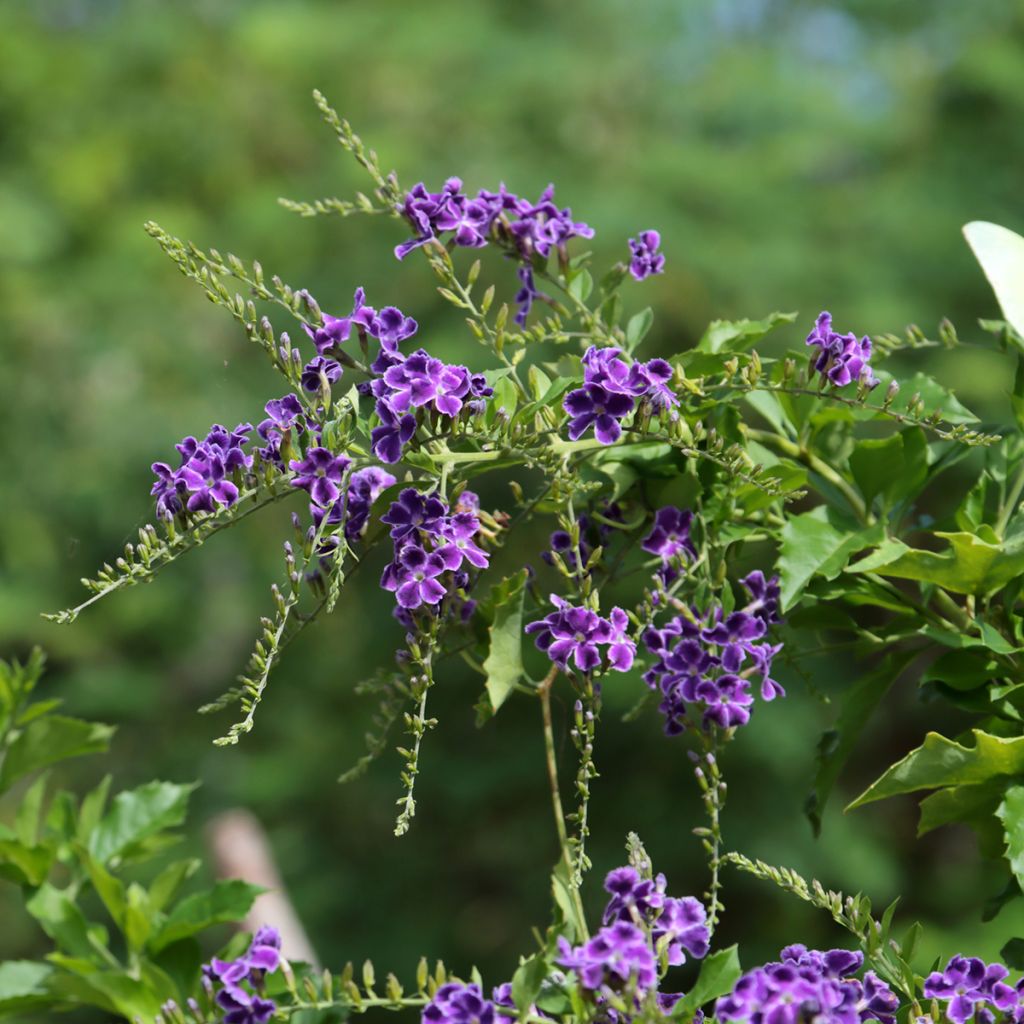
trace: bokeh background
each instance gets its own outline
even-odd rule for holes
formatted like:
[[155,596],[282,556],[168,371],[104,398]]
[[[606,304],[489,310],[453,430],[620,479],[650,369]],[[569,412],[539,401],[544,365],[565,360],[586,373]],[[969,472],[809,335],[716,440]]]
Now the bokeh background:
[[[661,228],[669,272],[629,292],[629,302],[659,311],[650,346],[667,355],[694,341],[709,320],[800,309],[801,319],[784,340],[798,345],[815,313],[829,307],[841,329],[878,333],[952,317],[964,337],[981,338],[975,321],[998,311],[958,231],[970,218],[1024,225],[1024,4],[1003,0],[952,4],[867,0],[434,0],[266,3],[262,0],[11,0],[0,9],[0,653],[12,657],[39,643],[51,652],[50,687],[79,712],[121,724],[111,759],[75,768],[76,784],[112,767],[123,786],[158,777],[201,779],[193,830],[224,807],[247,806],[264,821],[292,896],[325,963],[367,956],[407,976],[421,951],[503,981],[547,914],[546,874],[554,856],[535,707],[515,700],[483,731],[472,724],[479,677],[451,663],[431,698],[440,726],[426,741],[415,828],[400,842],[391,837],[399,758],[386,755],[361,782],[339,788],[334,778],[359,756],[373,706],[352,692],[401,638],[385,600],[367,578],[294,647],[273,680],[254,733],[236,749],[211,747],[224,725],[193,713],[228,684],[246,657],[276,573],[289,510],[277,507],[178,563],[157,582],[92,608],[72,629],[45,623],[38,614],[78,600],[78,579],[115,553],[149,513],[149,463],[213,421],[254,420],[280,385],[231,320],[178,275],[141,228],[152,217],[177,234],[252,258],[341,311],[360,282],[376,306],[394,302],[417,317],[432,348],[479,366],[481,358],[419,261],[394,262],[402,225],[374,219],[300,221],[277,205],[277,196],[347,195],[366,184],[319,120],[308,95],[319,86],[408,185],[460,174],[471,189],[500,182],[529,195],[556,181],[558,198],[596,228],[595,260],[612,263],[638,228]],[[885,902],[903,892],[902,915],[928,924],[925,957],[967,948],[990,955],[1023,924],[1013,905],[982,935],[977,906],[999,887],[968,834],[950,829],[917,842],[913,802],[893,802],[845,817],[833,806],[816,841],[802,813],[818,738],[835,713],[829,702],[861,668],[820,657],[787,674],[791,698],[767,708],[728,752],[728,838],[743,850]],[[682,747],[660,737],[656,716],[618,723],[636,693],[609,693],[593,810],[595,872],[587,901],[597,908],[599,874],[619,861],[626,830],[639,830],[675,893],[698,892],[706,882],[692,828],[699,810]],[[741,878],[733,878],[725,935],[746,938],[745,962],[772,955],[781,942],[840,939],[823,918]],[[841,786],[847,796],[945,719],[910,692],[897,692],[874,722]],[[989,420],[1002,417],[1012,370],[1000,356],[974,349],[919,358]],[[33,956],[41,937],[0,888],[0,956]],[[507,265],[487,265],[511,290]]]

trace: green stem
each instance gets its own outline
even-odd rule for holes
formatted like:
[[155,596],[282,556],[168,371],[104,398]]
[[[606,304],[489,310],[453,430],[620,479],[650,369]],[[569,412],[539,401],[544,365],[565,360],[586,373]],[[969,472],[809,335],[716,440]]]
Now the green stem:
[[577,933],[580,938],[589,937],[584,908],[578,887],[573,882],[574,873],[569,841],[559,786],[550,697],[551,689],[558,674],[558,666],[553,666],[538,688],[537,692],[541,702],[547,771],[553,811],[562,859],[566,872],[566,880],[571,895]]
[[1000,510],[999,516],[995,526],[995,532],[1002,539],[1007,526],[1015,511],[1024,487],[1024,462],[1022,462],[1012,483],[1008,494]]

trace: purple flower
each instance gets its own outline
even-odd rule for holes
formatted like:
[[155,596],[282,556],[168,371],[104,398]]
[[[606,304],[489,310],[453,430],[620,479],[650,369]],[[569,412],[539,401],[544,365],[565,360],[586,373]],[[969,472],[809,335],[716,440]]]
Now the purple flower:
[[639,999],[657,985],[657,973],[656,960],[643,931],[630,922],[619,921],[603,928],[585,944],[573,949],[564,937],[558,939],[559,954],[558,963],[575,972],[582,987],[592,992],[599,993],[606,989],[615,992],[630,991]]
[[151,469],[157,478],[151,488],[150,494],[156,497],[156,510],[159,517],[166,519],[171,519],[183,510],[182,494],[187,493],[183,482],[179,480],[177,474],[167,463],[156,462],[151,465]]
[[377,497],[387,488],[395,484],[396,478],[378,467],[366,467],[353,473],[350,479],[346,501],[346,516],[345,533],[346,539],[352,542],[363,536],[368,523],[370,510]]
[[369,333],[379,340],[384,350],[395,352],[401,342],[411,337],[417,332],[418,324],[412,317],[405,316],[397,307],[389,306],[380,310],[370,326]]
[[955,1024],[963,1024],[977,1014],[979,1024],[990,1024],[994,1016],[986,1005],[991,1004],[1004,1011],[1017,1006],[1018,994],[1002,980],[1009,974],[1002,964],[987,965],[977,957],[953,956],[942,972],[932,972],[924,982],[924,997],[946,1002],[946,1017]]
[[822,379],[837,387],[843,387],[851,383],[863,382],[869,387],[874,387],[878,382],[874,376],[870,364],[872,349],[870,337],[865,336],[858,340],[852,332],[843,336],[832,330],[832,318],[830,313],[822,312],[817,319],[815,326],[806,339],[806,344],[818,349],[814,364],[814,370],[822,375]]
[[563,400],[563,407],[570,416],[568,431],[571,440],[577,440],[593,425],[596,439],[604,445],[614,444],[621,436],[622,430],[620,421],[633,412],[635,405],[633,398],[628,395],[610,391],[598,384],[586,384],[582,388],[569,392]]
[[189,512],[203,511],[211,513],[215,511],[215,506],[229,507],[237,501],[239,492],[235,484],[226,478],[225,461],[221,456],[212,452],[199,452],[178,470],[178,479],[191,494],[187,501],[186,506]]
[[388,405],[396,413],[404,413],[411,407],[418,407],[430,404],[441,414],[454,417],[461,411],[464,399],[470,388],[470,376],[468,370],[462,366],[445,364],[421,349],[402,361],[390,367],[384,374],[384,382],[391,390],[387,398]]
[[413,488],[405,488],[400,494],[398,498],[381,518],[382,522],[391,527],[390,535],[396,544],[404,541],[420,532],[436,537],[441,535],[444,525],[443,521],[446,511],[444,503],[435,495],[424,496]]
[[660,234],[655,230],[648,230],[640,233],[639,237],[629,239],[629,246],[631,251],[630,272],[636,281],[641,281],[650,276],[662,273],[664,268],[665,256],[657,251],[660,245]]
[[375,313],[374,308],[364,305],[365,293],[363,287],[358,287],[354,294],[352,311],[348,316],[339,318],[326,314],[322,314],[323,326],[313,328],[303,323],[304,330],[313,341],[319,356],[322,356],[332,351],[336,346],[349,338],[353,324],[366,331],[374,319]]
[[750,602],[744,610],[750,613],[758,615],[768,624],[773,624],[782,621],[779,614],[780,594],[780,583],[777,575],[766,580],[764,573],[756,569],[740,581],[750,596]]
[[273,399],[266,404],[265,409],[267,416],[257,427],[257,432],[267,445],[257,452],[265,462],[280,462],[280,447],[285,434],[302,419],[303,409],[300,400],[293,394],[289,394],[279,399]]
[[399,461],[404,447],[414,435],[416,428],[416,420],[412,414],[399,415],[393,411],[386,401],[379,399],[376,404],[376,413],[381,423],[371,430],[371,445],[375,456],[385,463],[393,464]]
[[753,697],[748,693],[749,684],[747,680],[733,674],[725,674],[713,680],[705,679],[698,684],[695,690],[696,697],[705,704],[704,719],[705,725],[711,722],[725,729],[747,724],[750,717],[749,707],[753,702]]
[[443,599],[447,591],[438,579],[446,569],[444,561],[438,553],[429,553],[416,543],[409,543],[398,552],[395,560],[386,567],[382,576],[381,587],[395,593],[397,602],[402,609],[414,610],[423,604],[435,605]]
[[297,474],[291,482],[293,487],[305,489],[317,505],[326,508],[334,504],[340,496],[340,486],[345,471],[352,462],[348,457],[341,455],[337,456],[325,447],[313,447],[308,450],[304,459],[300,461],[294,460],[289,463],[290,469]]
[[546,295],[538,290],[535,285],[533,269],[530,265],[524,264],[518,268],[517,272],[521,285],[514,298],[518,308],[514,318],[515,322],[521,326],[525,325],[530,311],[535,301],[539,299],[547,299]]
[[710,936],[706,921],[706,912],[702,903],[694,897],[667,898],[654,923],[652,938],[657,946],[663,939],[667,939],[666,948],[668,963],[673,966],[683,964],[686,960],[685,951],[698,960],[706,956],[709,948]]
[[717,1000],[715,1017],[724,1022],[742,1021],[751,1024],[804,1024],[809,1019],[825,1024],[862,1024],[870,1020],[893,1024],[899,1006],[897,998],[887,985],[872,972],[866,972],[863,983],[852,975],[861,967],[863,959],[860,954],[845,950],[817,951],[796,944],[783,950],[780,962],[773,962],[754,969],[741,977],[730,994]]
[[621,608],[612,609],[611,620],[603,618],[589,608],[572,606],[553,594],[551,600],[556,610],[543,618],[527,625],[525,631],[527,635],[536,635],[535,645],[563,670],[568,670],[570,657],[578,671],[589,673],[601,665],[600,648],[607,647],[609,667],[618,671],[628,671],[635,655],[635,644],[624,634],[629,620]]
[[448,517],[442,529],[442,536],[445,542],[437,551],[445,563],[447,569],[453,571],[460,569],[465,560],[478,569],[488,568],[489,560],[487,553],[481,549],[474,539],[480,528],[480,521],[474,513],[466,511]]
[[335,383],[342,375],[342,368],[338,362],[318,355],[304,367],[301,374],[301,384],[304,390],[313,393],[320,391],[324,386],[324,382]]
[[688,510],[681,510],[672,506],[666,506],[657,511],[652,529],[641,545],[643,550],[659,556],[664,562],[683,557],[697,558],[697,553],[690,536],[693,513]]
[[224,1013],[223,1021],[227,1024],[267,1024],[277,1009],[275,1002],[262,994],[266,974],[275,972],[281,965],[281,938],[276,929],[264,925],[256,933],[246,953],[232,961],[213,960],[202,968],[204,983],[212,993],[216,988],[215,1002]]
[[422,1011],[421,1024],[493,1024],[495,1013],[494,1005],[483,997],[480,987],[476,984],[466,984],[459,982],[448,982],[438,988],[433,998]]

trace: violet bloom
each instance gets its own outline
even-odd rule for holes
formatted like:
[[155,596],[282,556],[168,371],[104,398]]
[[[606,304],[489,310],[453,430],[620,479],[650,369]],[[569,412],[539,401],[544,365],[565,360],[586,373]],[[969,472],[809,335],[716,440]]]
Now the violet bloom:
[[657,511],[652,529],[641,545],[642,549],[661,558],[664,562],[683,557],[697,558],[697,553],[691,539],[691,527],[694,514],[689,510],[681,510],[673,506],[664,506]]
[[624,610],[615,606],[609,614],[608,646],[607,655],[610,666],[620,672],[628,672],[634,663],[636,651],[636,644],[628,635],[629,619]]
[[413,407],[432,405],[437,412],[452,417],[458,415],[462,408],[462,400],[470,390],[470,374],[464,366],[447,365],[421,349],[411,354],[408,358],[390,367],[384,374],[384,383],[392,390],[386,401],[395,413],[401,414]]
[[640,233],[638,237],[629,239],[629,245],[631,253],[630,272],[636,281],[641,281],[650,276],[662,273],[664,268],[665,258],[663,254],[658,252],[661,240],[659,232],[655,230],[648,230]]
[[371,445],[375,456],[387,464],[393,464],[399,461],[404,447],[416,432],[416,420],[412,414],[399,415],[393,411],[385,400],[377,400],[376,411],[380,424],[371,430]]
[[396,545],[416,535],[418,531],[433,537],[440,536],[444,526],[445,505],[437,496],[432,494],[425,496],[413,488],[404,488],[398,498],[381,518],[382,522],[391,527],[390,534]]
[[667,898],[654,923],[652,939],[656,947],[667,936],[666,952],[669,965],[677,966],[686,962],[686,953],[699,960],[706,956],[709,948],[710,936],[706,920],[706,912],[702,903],[694,897]]
[[270,401],[265,406],[266,417],[257,427],[257,433],[265,441],[265,448],[258,449],[258,453],[265,462],[280,462],[280,454],[281,444],[285,434],[302,419],[303,408],[299,399],[293,393]]
[[246,469],[252,467],[253,457],[244,451],[244,447],[249,441],[248,435],[253,429],[250,423],[239,424],[232,432],[221,424],[214,424],[200,447],[204,451],[218,455],[223,459],[225,471],[230,472],[236,469]]
[[466,984],[459,982],[448,982],[438,988],[432,999],[422,1011],[421,1024],[493,1024],[495,1013],[495,1006],[483,997],[480,987],[476,984]]
[[342,368],[338,362],[318,355],[304,367],[301,374],[301,384],[304,390],[313,393],[320,391],[324,387],[324,382],[333,383],[340,379],[342,375]]
[[424,604],[435,605],[445,597],[446,589],[437,579],[446,569],[444,561],[438,553],[429,553],[414,543],[408,543],[398,554],[396,559],[385,569],[381,582],[383,588],[395,593],[399,607],[412,611]]
[[213,513],[216,506],[229,507],[237,501],[239,492],[235,484],[227,478],[224,461],[220,455],[200,452],[178,471],[178,478],[191,494],[186,503],[187,510],[191,512],[203,511]]
[[577,669],[583,672],[591,672],[600,665],[600,655],[598,646],[606,636],[606,623],[592,610],[581,607],[570,607],[557,616],[555,621],[549,624],[554,640],[547,652],[552,661],[565,669],[571,655]]
[[365,291],[361,286],[355,290],[352,311],[348,316],[339,318],[326,313],[322,314],[323,325],[315,328],[303,323],[303,328],[314,344],[319,355],[323,356],[332,351],[339,344],[349,339],[353,325],[365,331],[373,321],[376,312],[373,308],[365,305]]
[[464,561],[479,569],[488,568],[490,558],[474,539],[480,528],[480,522],[476,515],[471,512],[461,512],[449,517],[446,521],[442,531],[442,536],[445,542],[437,551],[448,570],[455,571],[461,568]]
[[598,994],[605,989],[615,992],[629,991],[639,999],[657,985],[657,965],[644,933],[633,924],[625,921],[619,921],[603,928],[586,943],[576,948],[571,947],[564,937],[558,938],[559,964],[575,972],[582,987]]
[[713,723],[724,729],[745,725],[750,719],[749,707],[753,704],[753,698],[748,691],[749,684],[747,680],[733,674],[725,674],[713,680],[705,680],[698,684],[695,691],[696,697],[705,704],[704,719],[705,725]]
[[455,208],[466,199],[461,190],[463,181],[455,176],[447,180],[439,193],[429,193],[423,183],[417,184],[406,196],[400,210],[412,226],[415,233],[413,238],[395,248],[395,255],[400,261],[413,250],[436,238],[442,224],[451,224],[455,216]]
[[155,462],[150,467],[156,478],[151,488],[150,494],[156,498],[156,512],[160,518],[171,519],[183,510],[182,496],[186,491],[184,483],[179,481],[177,474],[167,463]]
[[1001,964],[986,965],[980,958],[958,955],[951,958],[943,972],[933,971],[924,982],[924,997],[946,1002],[946,1017],[955,1024],[963,1024],[977,1013],[981,1020],[986,1004],[990,1002],[1004,1011],[1017,1003],[1017,995],[1012,988],[1003,982],[1008,972]]
[[365,467],[352,474],[347,492],[345,533],[346,539],[352,542],[364,536],[369,519],[370,510],[374,502],[383,491],[396,483],[395,477],[378,467]]
[[655,879],[643,878],[633,866],[623,866],[609,872],[604,881],[604,888],[610,895],[603,917],[604,925],[616,920],[633,921],[635,913],[641,920],[653,921],[664,905],[666,881],[664,874],[659,874]]
[[311,447],[302,461],[294,460],[289,463],[290,469],[297,474],[291,482],[292,486],[307,490],[315,504],[325,508],[334,504],[340,496],[340,487],[345,471],[351,464],[351,460],[343,455],[336,455],[325,447]]
[[418,325],[416,320],[402,313],[397,307],[389,306],[380,310],[370,326],[369,333],[380,341],[382,348],[390,352],[395,352],[401,342],[415,335],[418,329]]
[[806,339],[806,344],[818,349],[814,364],[814,370],[822,375],[823,379],[837,387],[843,387],[851,383],[863,382],[871,388],[879,383],[874,376],[870,364],[872,349],[870,338],[865,336],[858,340],[853,333],[842,335],[832,330],[832,315],[824,310],[817,319],[815,326]]
[[563,408],[571,417],[568,427],[570,440],[578,440],[592,425],[597,440],[602,444],[608,445],[616,443],[621,436],[622,430],[620,421],[633,412],[635,405],[633,398],[627,395],[610,391],[598,384],[586,384],[582,388],[569,392],[563,400]]
[[536,288],[533,270],[527,263],[518,268],[517,272],[521,285],[515,296],[514,300],[518,307],[514,319],[517,324],[524,327],[535,300],[548,298]]
[[781,618],[779,613],[780,599],[780,582],[777,574],[768,580],[760,570],[755,570],[740,581],[751,599],[744,611],[758,615],[769,625],[780,622]]

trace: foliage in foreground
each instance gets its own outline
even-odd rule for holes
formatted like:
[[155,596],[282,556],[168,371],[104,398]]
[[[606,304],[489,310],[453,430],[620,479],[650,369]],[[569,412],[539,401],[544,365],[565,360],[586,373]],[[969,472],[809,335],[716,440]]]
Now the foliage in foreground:
[[[1004,861],[1007,899],[1019,894],[1024,853],[1020,658],[1024,642],[1018,603],[1024,556],[1023,360],[1018,356],[1013,425],[985,425],[923,371],[898,380],[880,364],[897,349],[915,356],[963,344],[945,321],[934,342],[918,331],[873,339],[838,332],[826,312],[808,327],[809,356],[763,359],[754,346],[793,315],[711,325],[697,346],[668,360],[638,357],[654,313],[624,314],[623,285],[665,271],[658,232],[639,231],[620,262],[596,278],[586,252],[570,252],[594,231],[555,204],[551,188],[535,202],[500,188],[467,195],[458,179],[405,191],[319,95],[323,117],[372,180],[372,194],[284,204],[303,216],[385,215],[407,225],[396,258],[423,257],[493,365],[481,372],[441,361],[419,345],[417,322],[394,306],[372,307],[359,287],[345,316],[326,314],[311,294],[234,257],[180,241],[153,223],[146,228],[185,275],[228,311],[284,378],[290,391],[266,403],[264,420],[181,440],[179,465],[155,463],[156,522],[86,585],[89,599],[52,617],[70,624],[93,602],[141,582],[246,516],[306,492],[251,659],[238,684],[203,711],[239,713],[218,743],[236,744],[252,729],[278,659],[307,624],[342,611],[355,575],[380,547],[389,555],[382,577],[404,636],[393,668],[360,687],[380,698],[379,730],[347,779],[364,772],[397,725],[406,732],[396,834],[411,828],[421,756],[432,725],[427,699],[448,657],[463,657],[482,675],[481,726],[511,698],[537,700],[560,856],[552,876],[553,920],[507,983],[486,994],[479,977],[464,982],[422,965],[411,995],[391,975],[379,992],[372,967],[315,978],[286,959],[272,926],[239,940],[199,976],[194,933],[243,913],[254,893],[234,882],[233,901],[209,893],[174,904],[116,872],[157,847],[159,830],[180,823],[183,805],[113,851],[103,839],[102,798],[88,796],[66,833],[20,820],[43,791],[34,785],[12,832],[10,874],[59,950],[44,964],[5,965],[4,1008],[90,1002],[127,1017],[240,1021],[421,1006],[425,1023],[694,1019],[707,1010],[721,1021],[892,1021],[897,1014],[983,1020],[1024,1014],[1004,968],[959,956],[922,979],[914,962],[917,928],[894,938],[895,904],[876,919],[865,896],[848,897],[725,848],[723,750],[761,703],[786,696],[772,669],[780,656],[798,673],[810,653],[841,651],[862,669],[822,747],[809,813],[815,823],[867,720],[895,682],[919,685],[972,715],[970,734],[928,737],[850,805],[925,789],[920,830],[966,821]],[[687,745],[708,818],[697,831],[708,857],[709,881],[701,896],[672,896],[633,835],[626,864],[605,879],[610,902],[596,930],[582,908],[602,687],[636,685],[638,716],[656,704],[666,733]],[[727,868],[745,870],[824,910],[851,935],[857,950],[782,949],[779,960],[742,973],[736,948],[715,948]],[[976,450],[982,467],[973,487],[951,504],[947,522],[929,522],[918,511],[919,497]],[[554,688],[575,702],[570,739],[578,756],[571,811],[565,812],[551,704]],[[517,567],[516,527],[542,516],[554,527],[541,571]],[[3,775],[20,769],[35,724],[19,706],[10,715]],[[87,923],[75,900],[89,883],[125,940],[113,953],[103,930]],[[138,821],[134,803],[161,800],[167,783],[116,798],[108,815]],[[483,255],[463,271],[461,248],[499,250],[495,283],[482,285]],[[1004,294],[1009,323],[987,325],[1003,349],[1023,348]],[[295,318],[305,351],[271,321],[265,309]],[[502,485],[512,499],[490,509],[474,489]],[[61,890],[46,881],[53,862],[78,864]],[[671,970],[700,961],[684,992]],[[491,560],[511,563],[509,575],[490,581]],[[523,635],[534,637],[540,671],[523,651]],[[10,679],[34,679],[38,668],[10,667]],[[980,256],[991,275],[992,254],[982,241]]]

